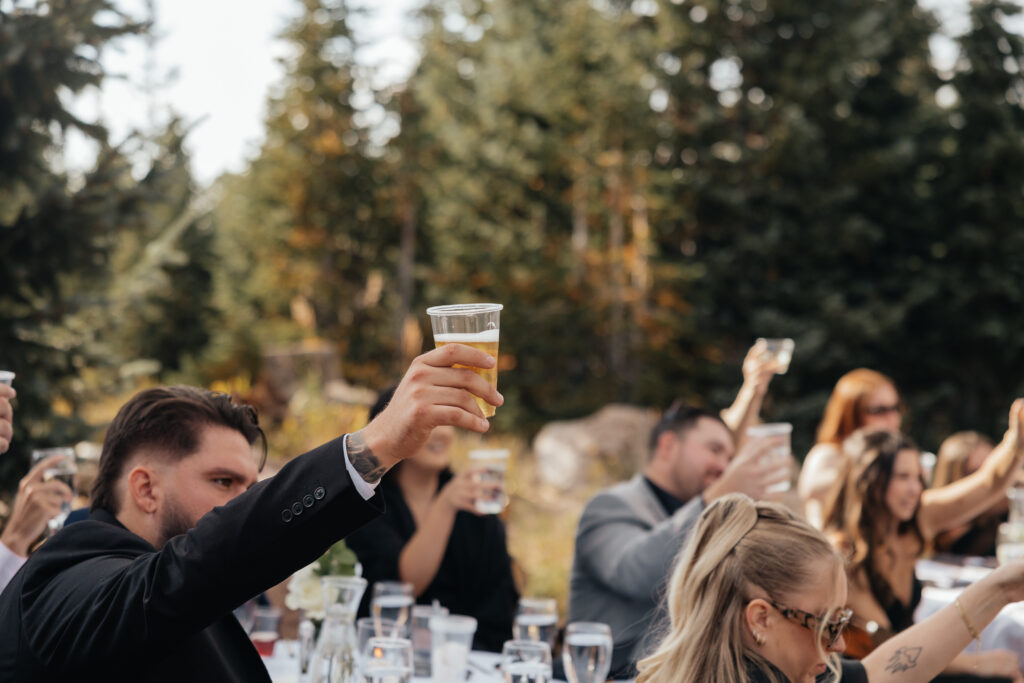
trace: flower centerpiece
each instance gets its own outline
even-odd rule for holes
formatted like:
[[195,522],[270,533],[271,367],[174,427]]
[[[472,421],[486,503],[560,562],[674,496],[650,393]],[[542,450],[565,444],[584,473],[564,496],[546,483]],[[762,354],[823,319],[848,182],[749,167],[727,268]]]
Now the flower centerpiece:
[[294,573],[288,582],[285,604],[289,609],[303,611],[307,618],[318,621],[324,619],[324,595],[320,578],[327,576],[361,576],[361,569],[356,556],[341,540],[333,545],[317,560]]

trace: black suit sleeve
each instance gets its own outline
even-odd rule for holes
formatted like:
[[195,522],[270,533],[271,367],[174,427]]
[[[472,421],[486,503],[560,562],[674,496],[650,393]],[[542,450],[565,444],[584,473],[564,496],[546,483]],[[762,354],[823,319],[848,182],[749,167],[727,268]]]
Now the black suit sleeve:
[[[44,660],[63,660],[62,670],[73,672],[88,659],[92,666],[105,659],[123,666],[127,652],[143,659],[152,649],[167,650],[168,645],[195,633],[252,596],[286,578],[289,574],[313,561],[332,544],[383,511],[379,495],[366,502],[355,489],[346,471],[341,437],[289,462],[276,476],[259,483],[229,503],[206,514],[190,532],[172,539],[160,551],[107,553],[74,564],[37,586],[26,585],[22,598],[23,622],[29,648]],[[102,529],[111,525],[95,522],[78,524],[83,533],[110,534]]]

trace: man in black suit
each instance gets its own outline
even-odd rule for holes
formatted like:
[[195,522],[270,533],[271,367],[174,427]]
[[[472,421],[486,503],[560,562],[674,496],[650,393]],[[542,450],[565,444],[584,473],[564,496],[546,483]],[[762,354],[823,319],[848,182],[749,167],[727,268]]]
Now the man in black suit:
[[493,358],[466,346],[449,345],[420,356],[412,364],[388,408],[361,431],[342,436],[291,461],[274,477],[256,484],[258,465],[251,446],[263,439],[253,408],[232,403],[228,397],[182,386],[141,391],[120,410],[105,438],[91,518],[60,531],[29,559],[0,597],[0,682],[85,681],[268,682],[269,675],[231,610],[318,557],[326,548],[380,513],[383,507],[373,488],[387,469],[420,447],[435,426],[452,425],[481,433],[489,428],[471,394],[500,406],[502,397],[474,372],[450,366],[493,367]]

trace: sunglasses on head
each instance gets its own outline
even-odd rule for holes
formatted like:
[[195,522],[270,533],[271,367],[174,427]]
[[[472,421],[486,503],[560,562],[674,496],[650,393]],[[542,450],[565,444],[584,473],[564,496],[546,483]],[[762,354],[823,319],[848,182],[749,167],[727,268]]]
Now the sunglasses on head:
[[821,633],[823,646],[827,648],[832,646],[842,634],[852,616],[852,610],[848,608],[839,611],[834,619],[825,621],[823,617],[819,617],[803,610],[783,606],[772,600],[768,600],[769,604],[779,612],[784,618],[813,632],[817,632],[818,624],[823,621]]

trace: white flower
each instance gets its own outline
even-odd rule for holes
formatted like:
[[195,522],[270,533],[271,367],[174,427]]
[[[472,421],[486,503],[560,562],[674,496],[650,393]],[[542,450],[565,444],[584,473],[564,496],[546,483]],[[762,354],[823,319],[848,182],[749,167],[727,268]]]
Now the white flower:
[[313,619],[324,619],[324,598],[320,578],[315,572],[316,562],[295,572],[288,582],[285,604],[289,609],[295,610],[304,609],[308,618]]

